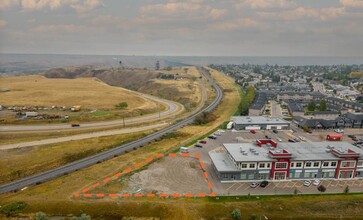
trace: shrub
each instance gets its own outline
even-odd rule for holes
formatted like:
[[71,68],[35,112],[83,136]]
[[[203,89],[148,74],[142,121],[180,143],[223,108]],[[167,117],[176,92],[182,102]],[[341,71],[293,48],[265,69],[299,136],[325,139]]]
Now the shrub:
[[128,106],[127,102],[121,102],[116,105],[115,106],[116,108],[120,108],[123,109],[128,107]]
[[234,209],[231,214],[233,219],[241,219],[241,213],[239,209]]
[[35,218],[37,220],[46,220],[47,218],[45,213],[43,212],[37,212]]
[[320,185],[320,187],[319,185],[317,189],[319,190],[317,191],[324,192],[326,191],[326,187],[322,185]]
[[15,202],[7,204],[2,207],[1,206],[0,212],[6,215],[7,217],[12,216],[16,214],[25,208],[28,205],[24,202]]

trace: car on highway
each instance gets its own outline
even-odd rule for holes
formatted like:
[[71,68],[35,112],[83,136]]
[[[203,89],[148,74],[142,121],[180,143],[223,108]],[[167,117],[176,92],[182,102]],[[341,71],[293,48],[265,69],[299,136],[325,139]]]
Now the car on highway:
[[71,124],[71,127],[80,127],[80,124]]
[[310,187],[311,184],[311,180],[305,180],[303,185],[307,187]]
[[282,142],[282,139],[279,137],[277,137],[276,140],[280,142]]
[[296,141],[295,140],[290,138],[289,140],[288,138],[288,142],[296,143]]
[[265,180],[260,183],[260,187],[264,188],[270,183],[266,180]]
[[214,135],[209,135],[208,138],[211,139],[216,139],[218,138]]
[[251,189],[252,188],[256,188],[259,184],[260,183],[254,182],[250,184]]
[[205,140],[200,140],[199,143],[202,144],[206,144],[208,142]]
[[250,133],[255,134],[257,132],[254,130],[250,130]]
[[320,184],[320,180],[319,179],[315,179],[313,183],[313,185],[318,186]]
[[196,144],[193,146],[200,148],[204,147],[200,144]]

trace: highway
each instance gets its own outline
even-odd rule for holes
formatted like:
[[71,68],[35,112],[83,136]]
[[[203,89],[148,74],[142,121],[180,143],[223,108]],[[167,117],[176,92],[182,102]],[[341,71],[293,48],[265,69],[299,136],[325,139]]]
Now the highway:
[[129,152],[142,146],[146,145],[150,142],[161,137],[166,134],[191,123],[194,121],[195,117],[205,111],[210,111],[214,109],[220,102],[223,96],[222,90],[214,81],[209,75],[207,70],[203,69],[205,68],[198,67],[198,70],[207,78],[209,82],[214,88],[216,92],[216,96],[212,103],[202,110],[183,120],[162,130],[158,131],[143,138],[114,148],[110,150],[82,159],[48,171],[25,178],[20,180],[5,184],[0,186],[0,194],[15,191],[30,185],[39,184],[44,182],[70,173],[93,165],[112,158]]
[[[146,122],[152,120],[161,118],[176,114],[184,109],[182,105],[174,102],[156,97],[150,95],[138,93],[140,95],[148,99],[158,102],[160,102],[168,106],[167,110],[162,112],[148,115],[139,117],[111,121],[103,122],[87,123],[81,124],[81,128],[103,127],[104,126],[113,126],[127,124],[127,125],[136,123],[141,122]],[[78,129],[80,127],[72,128],[70,124],[64,124],[60,125],[42,125],[34,126],[30,125],[8,126],[0,126],[0,131],[24,131],[47,130],[71,129]]]

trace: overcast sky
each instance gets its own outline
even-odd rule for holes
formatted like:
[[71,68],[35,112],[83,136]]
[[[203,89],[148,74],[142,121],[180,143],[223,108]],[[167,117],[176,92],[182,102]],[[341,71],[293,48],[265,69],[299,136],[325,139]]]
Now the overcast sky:
[[183,1],[169,0],[0,0],[0,53],[41,53],[64,54],[106,54],[129,55],[170,55],[247,56],[363,56],[363,0],[216,0],[212,1],[202,0],[187,0]]

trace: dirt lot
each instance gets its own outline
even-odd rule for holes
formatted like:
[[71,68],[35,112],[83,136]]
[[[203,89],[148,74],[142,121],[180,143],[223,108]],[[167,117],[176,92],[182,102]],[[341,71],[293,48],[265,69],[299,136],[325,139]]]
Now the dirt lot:
[[142,193],[162,193],[171,194],[176,193],[183,194],[187,193],[196,194],[202,193],[209,194],[210,190],[205,179],[204,180],[203,172],[199,165],[199,160],[195,158],[178,156],[176,157],[167,157],[160,161],[152,164],[148,169],[132,175],[129,181],[127,191],[129,193],[135,193],[135,190],[142,189]]

